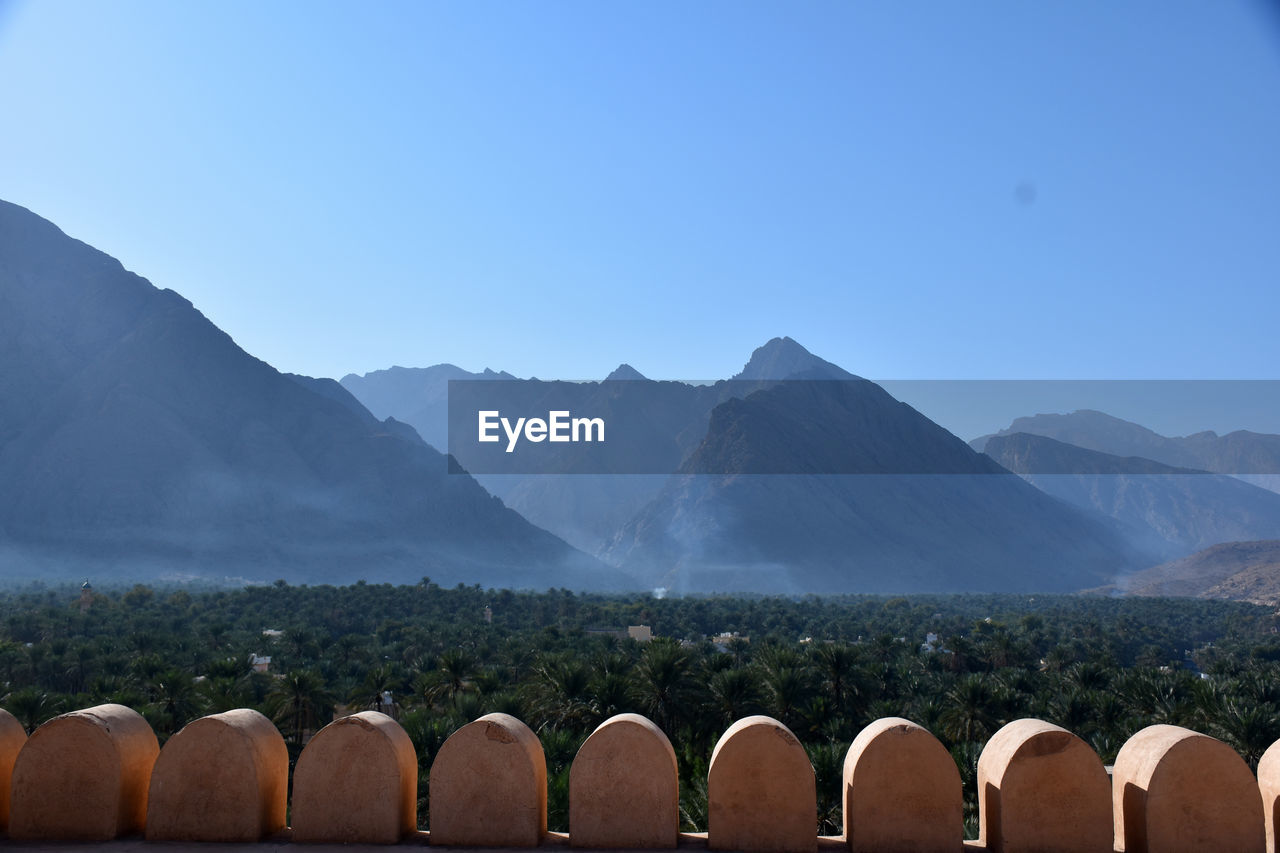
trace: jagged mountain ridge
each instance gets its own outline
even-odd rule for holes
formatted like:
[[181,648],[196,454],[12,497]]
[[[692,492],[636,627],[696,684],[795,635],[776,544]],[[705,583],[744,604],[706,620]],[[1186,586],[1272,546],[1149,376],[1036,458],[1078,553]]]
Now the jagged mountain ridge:
[[[1241,475],[1257,485],[1276,491],[1280,489],[1280,436],[1240,429],[1221,436],[1213,431],[1203,431],[1181,437],[1166,437],[1140,425],[1094,410],[1079,410],[1066,414],[1039,414],[1015,419],[1011,426],[993,435],[1006,435],[1018,432],[1043,436],[1086,449],[1123,457],[1139,457],[1174,466],[1230,475]],[[992,434],[973,439],[972,446],[981,452]]]
[[[477,473],[476,480],[524,516],[592,554],[605,547],[622,525],[659,493],[667,473],[674,472],[705,434],[707,417],[718,402],[761,388],[760,383],[800,376],[822,379],[852,379],[852,374],[814,355],[792,339],[778,337],[755,349],[735,380],[706,386],[666,382],[663,394],[654,394],[654,383],[625,363],[610,373],[591,406],[593,414],[606,415],[612,424],[622,420],[649,432],[650,454],[667,459],[661,473],[618,476],[591,473],[522,475]],[[429,441],[444,449],[448,428],[447,379],[514,379],[508,372],[468,373],[448,364],[417,370],[401,368],[342,378],[342,383],[378,415],[393,415],[415,427]],[[529,391],[518,395],[526,411],[544,411],[560,407],[557,383],[538,383],[531,379]]]
[[801,592],[1024,591],[1075,590],[1151,562],[1105,525],[1040,492],[869,381],[782,383],[718,405],[702,444],[656,499],[623,528],[603,556],[651,582],[678,590]]
[[172,574],[341,582],[363,578],[401,582],[432,579],[534,587],[560,585],[619,587],[624,579],[507,509],[468,476],[447,474],[445,459],[401,423],[381,422],[332,381],[287,376],[244,352],[176,292],[157,289],[110,257],[19,206],[0,201],[0,395],[0,483],[0,571],[11,576],[27,573],[127,573],[130,578]]
[[397,366],[360,375],[348,374],[340,380],[340,385],[381,420],[391,416],[414,427],[422,438],[442,453],[447,451],[447,404],[448,382],[452,380],[512,380],[517,377],[503,371],[496,372],[487,368],[476,374],[450,364],[444,363],[425,368],[407,368]]
[[786,336],[774,338],[755,349],[741,371],[731,378],[737,381],[784,380],[802,375],[806,378],[839,379],[854,379],[858,378],[842,368],[815,355],[791,338]]
[[[672,458],[672,477],[640,477],[483,475],[480,480],[530,516],[574,542],[600,547],[600,556],[648,582],[684,591],[814,592],[1019,589],[1074,589],[1101,584],[1116,574],[1156,562],[1159,556],[1128,546],[1110,525],[1046,496],[870,382],[812,354],[791,338],[775,338],[755,350],[734,383],[685,387],[686,410],[666,420],[664,429],[684,436]],[[520,411],[548,409],[555,384],[532,387]],[[599,393],[626,393],[633,383],[605,383]]]
[[1006,468],[1021,475],[1048,494],[1116,521],[1129,536],[1168,559],[1178,558],[1220,542],[1280,538],[1280,495],[1228,476],[1172,466],[1139,457],[1123,457],[1081,448],[1040,435],[1016,433],[989,437],[985,445],[986,453]]
[[630,365],[626,363],[622,363],[613,371],[607,376],[605,381],[644,381],[646,377]]

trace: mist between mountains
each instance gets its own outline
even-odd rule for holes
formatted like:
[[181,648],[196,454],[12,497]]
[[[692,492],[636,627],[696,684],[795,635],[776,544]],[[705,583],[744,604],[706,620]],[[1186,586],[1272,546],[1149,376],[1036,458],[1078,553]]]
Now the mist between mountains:
[[498,379],[452,380],[448,382],[447,419],[450,471],[476,474],[703,475],[1017,475],[1128,476],[1234,475],[1247,478],[1280,475],[1280,380],[869,380],[847,379],[728,380],[705,382],[630,379],[589,382]]

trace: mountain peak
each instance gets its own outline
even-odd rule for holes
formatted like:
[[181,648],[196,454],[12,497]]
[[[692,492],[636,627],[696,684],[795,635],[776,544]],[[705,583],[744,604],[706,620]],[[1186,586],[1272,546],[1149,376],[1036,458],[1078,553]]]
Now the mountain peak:
[[[375,417],[345,388],[332,380],[283,374],[243,350],[176,292],[158,289],[105,254],[66,235],[51,223],[18,206],[0,202],[0,348],[5,368],[0,386],[0,483],[1,577],[111,575],[117,583],[172,572],[222,579],[231,568],[243,578],[350,583],[365,572],[391,582],[432,576],[495,586],[608,585],[607,569],[509,510],[469,476],[448,473],[447,459],[402,425]],[[580,574],[565,582],[565,569]]]
[[810,353],[807,349],[790,337],[775,337],[754,351],[742,371],[732,378],[736,380],[781,380],[801,376],[808,379],[852,379],[857,378],[838,366]]
[[622,363],[613,371],[607,376],[605,381],[632,380],[642,380],[647,379],[641,373],[627,363]]

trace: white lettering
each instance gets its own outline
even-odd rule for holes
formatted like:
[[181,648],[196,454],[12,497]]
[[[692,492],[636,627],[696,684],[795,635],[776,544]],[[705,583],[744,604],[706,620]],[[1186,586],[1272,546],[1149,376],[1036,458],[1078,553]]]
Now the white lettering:
[[512,420],[502,416],[498,410],[482,410],[477,413],[478,441],[482,443],[493,443],[502,440],[497,433],[499,426],[507,439],[506,453],[512,453],[522,437],[530,442],[539,443],[548,439],[553,442],[603,442],[605,425],[603,418],[573,418],[568,410],[553,410],[548,413],[548,419],[523,417]]
[[[583,441],[592,442],[593,440],[603,442],[604,440],[604,422],[602,418],[574,418],[572,421],[572,439],[574,442]],[[579,438],[579,428],[584,427],[585,438]],[[592,431],[593,427],[596,431],[596,438],[592,439]]]
[[519,434],[525,422],[525,418],[522,417],[517,420],[513,430],[508,419],[504,417],[500,419],[504,430],[507,435],[509,443],[506,449],[508,453],[513,452],[514,447],[517,442]]
[[489,433],[500,425],[492,420],[498,416],[499,412],[495,410],[483,410],[478,412],[478,431],[479,429],[478,441],[482,443],[499,442],[499,435]]
[[549,440],[552,442],[567,442],[571,440],[568,431],[570,425],[568,420],[570,412],[566,410],[549,411]]

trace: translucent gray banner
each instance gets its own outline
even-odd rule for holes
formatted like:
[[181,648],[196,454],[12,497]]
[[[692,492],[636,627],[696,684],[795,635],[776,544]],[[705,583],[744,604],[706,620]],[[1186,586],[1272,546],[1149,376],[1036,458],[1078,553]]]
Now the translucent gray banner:
[[483,474],[977,474],[981,473],[1131,475],[1208,473],[1265,476],[1280,474],[1280,380],[886,380],[880,383],[854,378],[700,382],[635,380],[588,382],[524,380],[457,380],[449,382],[447,435],[452,470]]

